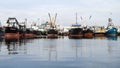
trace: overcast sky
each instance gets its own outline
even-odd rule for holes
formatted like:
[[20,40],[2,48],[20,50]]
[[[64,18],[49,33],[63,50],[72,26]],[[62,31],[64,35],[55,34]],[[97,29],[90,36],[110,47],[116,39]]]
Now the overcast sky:
[[[51,15],[53,18],[56,12],[58,14],[56,24],[65,25],[70,26],[70,25],[75,23],[76,22],[75,15],[76,11],[78,14],[78,23],[82,25],[107,25],[108,21],[107,22],[108,17],[111,17],[113,19],[113,23],[116,25],[120,25],[120,0],[1,0],[0,3],[0,20],[3,25],[5,24],[8,17],[15,17],[19,20],[17,21],[24,21],[25,17],[26,18],[28,19],[28,23],[31,23],[33,21],[38,23],[38,18],[39,20],[39,24],[40,24],[48,20],[49,20],[48,13],[51,13]],[[92,16],[90,20],[89,21],[89,16]],[[112,13],[112,15],[109,14]],[[81,19],[82,16],[82,21]]]

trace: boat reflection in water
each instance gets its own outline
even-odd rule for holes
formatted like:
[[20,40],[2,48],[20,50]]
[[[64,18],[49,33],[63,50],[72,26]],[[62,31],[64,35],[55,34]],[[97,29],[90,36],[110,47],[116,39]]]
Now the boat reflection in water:
[[3,38],[0,38],[0,51],[1,53],[2,42],[3,42]]
[[48,45],[44,45],[43,48],[43,52],[45,52],[46,56],[43,57],[47,57],[45,59],[49,61],[57,61],[57,45],[55,45],[56,41],[55,43],[55,39],[50,39],[50,42],[48,42]]
[[[79,60],[83,58],[84,57],[88,58],[89,57],[95,56],[99,55],[97,53],[105,51],[104,48],[104,46],[107,46],[109,42],[108,41],[117,40],[117,37],[106,37],[108,38],[104,37],[103,39],[103,36],[101,40],[100,41],[99,38],[91,39],[67,39],[67,38],[66,36],[63,40],[63,38],[55,39],[20,39],[22,40],[14,39],[11,40],[5,39],[5,43],[7,47],[8,53],[9,54],[23,54],[28,55],[26,54],[32,55],[34,55],[40,58],[36,58],[39,60],[50,61],[63,61],[70,60],[68,61],[75,60]],[[101,46],[101,41],[102,40],[106,40],[109,39],[111,40],[106,41],[106,43]],[[111,46],[108,46],[109,50],[108,51],[109,53]],[[118,43],[114,43],[115,46]],[[34,57],[31,58],[35,59]],[[94,42],[95,41],[97,42]],[[100,50],[97,50],[98,49]]]
[[[120,60],[119,62],[120,56],[120,49],[119,42],[120,44],[120,40],[119,36],[118,39],[114,41],[115,40],[107,40],[109,39],[105,37],[101,39],[97,38],[93,39],[70,39],[67,37],[63,37],[65,38],[51,39],[42,38],[38,39],[38,38],[33,39],[9,40],[8,39],[4,41],[3,40],[2,46],[0,46],[1,51],[0,52],[0,68],[17,68],[15,67],[22,68],[41,68],[58,68],[56,67],[65,68],[98,68],[96,67],[103,68],[116,68],[116,66],[118,66],[117,68],[119,68],[120,66]],[[6,65],[7,63],[8,67]],[[5,45],[4,43],[5,41]]]
[[118,37],[116,36],[106,36],[108,40],[117,40]]
[[7,46],[8,54],[26,54],[27,52],[26,51],[25,40],[11,39],[5,39],[5,45]]
[[[118,45],[119,47],[119,42],[117,41],[117,37],[115,36],[111,36],[113,37],[108,37],[108,39],[109,39],[107,43],[108,48],[108,52],[110,55],[114,54],[112,53],[116,51],[113,50],[118,50],[119,49]],[[117,47],[116,48],[116,46],[117,46]]]

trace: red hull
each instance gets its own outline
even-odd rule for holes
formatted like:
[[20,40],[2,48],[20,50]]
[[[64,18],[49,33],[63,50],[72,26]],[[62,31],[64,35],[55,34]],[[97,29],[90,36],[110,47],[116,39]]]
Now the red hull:
[[68,36],[75,37],[83,37],[83,34],[73,34],[71,35]]
[[84,34],[85,39],[86,38],[92,38],[93,37],[93,33],[88,33],[90,32]]
[[5,39],[19,39],[20,37],[19,31],[18,33],[5,33],[4,37],[5,35]]
[[24,34],[25,38],[31,38],[35,37],[35,34],[25,34],[25,36]]

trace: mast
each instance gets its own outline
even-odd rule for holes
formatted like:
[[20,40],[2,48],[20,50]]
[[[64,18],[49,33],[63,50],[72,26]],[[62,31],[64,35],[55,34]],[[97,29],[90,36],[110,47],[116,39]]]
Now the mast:
[[2,27],[1,22],[0,20],[0,27]]
[[57,14],[56,12],[55,17],[52,17],[52,19],[50,13],[48,13],[50,21],[50,23],[49,23],[52,28],[55,28],[55,24],[57,16]]
[[[108,20],[108,26],[114,26],[113,22],[112,24],[112,19],[113,18],[109,17]],[[112,15],[112,13],[110,13],[110,16],[113,16]]]
[[24,23],[26,28],[27,22],[27,18],[25,18],[25,22]]
[[52,19],[51,18],[50,13],[48,13],[50,21],[50,23],[52,23]]
[[54,22],[53,23],[55,24],[57,16],[57,14],[56,12]]
[[52,25],[52,21],[50,13],[48,13],[50,21],[50,23],[49,21],[50,27],[54,27]]
[[77,21],[77,11],[76,14],[76,24],[78,24]]

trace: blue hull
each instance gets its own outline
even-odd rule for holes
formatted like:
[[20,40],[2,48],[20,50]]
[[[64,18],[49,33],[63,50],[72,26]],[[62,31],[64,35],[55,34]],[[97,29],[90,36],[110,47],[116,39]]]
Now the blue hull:
[[116,28],[110,28],[112,29],[108,29],[105,34],[108,36],[117,36],[118,34],[118,29]]

